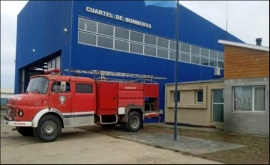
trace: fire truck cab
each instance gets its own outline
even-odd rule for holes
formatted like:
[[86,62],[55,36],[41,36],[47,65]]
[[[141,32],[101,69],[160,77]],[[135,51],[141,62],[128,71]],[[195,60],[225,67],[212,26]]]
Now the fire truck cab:
[[61,134],[62,128],[89,126],[98,124],[107,127],[113,127],[117,124],[121,124],[127,131],[135,132],[142,128],[144,117],[159,117],[159,109],[158,105],[159,99],[159,87],[158,83],[152,82],[148,83],[131,80],[122,80],[107,78],[104,76],[111,76],[132,78],[155,79],[165,79],[163,78],[143,75],[114,72],[92,70],[88,71],[74,70],[71,69],[66,71],[78,73],[93,74],[94,77],[99,76],[99,78],[95,79],[79,76],[62,75],[60,69],[54,69],[46,71],[44,75],[36,75],[31,77],[26,92],[22,94],[15,95],[9,98],[7,104],[7,114],[5,117],[5,123],[16,128],[19,133],[24,136],[29,136],[33,135],[38,139],[42,141],[49,142],[56,140]]

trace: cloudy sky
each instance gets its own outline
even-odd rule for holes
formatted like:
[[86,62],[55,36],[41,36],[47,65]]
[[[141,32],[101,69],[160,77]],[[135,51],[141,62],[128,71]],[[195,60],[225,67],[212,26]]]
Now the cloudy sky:
[[[180,3],[194,12],[198,14],[222,28],[226,30],[226,17],[227,19],[227,28],[228,32],[234,35],[242,40],[246,43],[251,44],[255,44],[255,38],[262,37],[262,46],[266,46],[269,47],[269,1],[200,1],[180,1]],[[1,88],[5,88],[14,89],[15,64],[16,36],[16,29],[17,15],[25,5],[28,1],[1,1]]]

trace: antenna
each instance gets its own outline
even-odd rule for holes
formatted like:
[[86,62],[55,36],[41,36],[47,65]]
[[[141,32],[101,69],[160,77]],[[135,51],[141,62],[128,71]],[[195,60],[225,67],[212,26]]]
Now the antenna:
[[226,38],[228,41],[228,29],[227,31],[228,26],[228,22],[227,9],[227,0],[226,1]]

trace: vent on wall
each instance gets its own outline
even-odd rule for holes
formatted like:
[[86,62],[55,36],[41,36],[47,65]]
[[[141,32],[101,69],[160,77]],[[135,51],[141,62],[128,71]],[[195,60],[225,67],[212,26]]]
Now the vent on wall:
[[216,67],[215,69],[214,67],[214,75],[216,76],[220,76],[220,67]]

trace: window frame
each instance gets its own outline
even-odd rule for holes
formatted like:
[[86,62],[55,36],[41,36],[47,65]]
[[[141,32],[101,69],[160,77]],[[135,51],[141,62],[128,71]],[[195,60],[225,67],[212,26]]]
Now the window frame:
[[[85,83],[83,83],[79,82],[75,84],[75,93],[78,94],[93,94],[94,93],[93,84]],[[91,92],[82,92],[77,90],[78,88],[77,87],[81,85],[87,85],[91,86]]]
[[[175,58],[172,58],[172,54],[176,52],[176,41],[172,39],[168,38],[161,37],[149,33],[145,33],[138,31],[111,24],[101,22],[91,19],[79,16],[78,23],[78,43],[80,44],[102,48],[118,51],[148,56],[166,59],[169,60],[175,60]],[[198,45],[194,45],[187,43],[179,42],[179,61],[192,64],[211,67],[216,67],[218,66],[224,69],[224,53],[218,51],[205,48]],[[129,45],[129,50],[116,49],[115,44],[116,40],[127,42]],[[135,43],[143,46],[142,52],[137,52],[139,51],[134,52],[130,51],[131,43]],[[146,54],[144,49],[148,47],[155,47],[155,54]],[[99,27],[102,26],[107,27],[113,28],[112,30],[112,34],[107,32],[101,33],[101,29],[103,29]],[[158,52],[160,49],[168,51],[168,56],[158,56]],[[116,36],[116,31],[125,31],[125,35],[128,31],[128,36],[121,37],[121,35]],[[199,63],[195,62],[194,64],[192,61],[192,55],[197,55],[200,61]],[[109,44],[104,46],[98,40],[106,38]],[[90,30],[87,25],[92,23],[96,29]],[[201,57],[202,57],[208,60],[207,65],[200,62],[202,61]],[[155,42],[146,42],[147,37],[155,39]],[[137,35],[142,35],[142,39],[138,40],[136,38]],[[161,41],[166,41],[165,45],[161,44],[160,40]],[[112,40],[112,47],[109,42],[109,40]],[[86,37],[85,41],[82,40],[83,36]],[[186,56],[189,56],[187,61]],[[134,37],[135,35],[135,39],[131,39]],[[91,37],[91,40],[87,38]]]
[[178,103],[180,103],[181,99],[181,94],[180,90],[177,90],[176,95],[177,95],[176,98]]
[[[195,100],[196,102],[197,103],[202,104],[204,101],[204,91],[202,90],[197,90],[195,91],[196,95],[195,93],[196,97],[195,99],[197,100]],[[200,92],[202,92],[202,101],[200,103],[198,100],[198,92],[202,91]]]
[[[71,93],[71,83],[68,81],[55,81],[54,83],[53,81],[50,91],[52,93]],[[62,89],[61,91],[61,83],[64,82],[66,83],[65,88],[64,92]],[[55,83],[57,85],[57,89],[55,90],[53,90]],[[67,86],[69,86],[69,90],[67,90]],[[59,86],[60,88],[60,89],[58,88]],[[58,84],[59,82],[60,84]]]
[[[172,90],[170,91],[171,95],[171,102],[174,103],[175,103],[175,90]],[[177,96],[176,100],[177,98],[177,103],[180,103],[181,99],[181,94],[180,90],[177,90],[176,94]],[[179,97],[178,98],[178,96],[179,96]]]
[[[265,94],[266,94],[265,92],[266,86],[259,85],[255,86],[257,85],[248,85],[244,86],[233,86],[232,89],[232,95],[233,93],[232,102],[232,106],[233,112],[247,112],[245,113],[254,112],[266,112],[266,108],[265,106],[266,102],[265,101],[266,97]],[[235,110],[235,87],[249,87],[253,88],[250,90],[252,91],[251,94],[252,105],[251,106],[251,110]],[[264,110],[255,110],[255,88],[263,88],[264,90]]]

